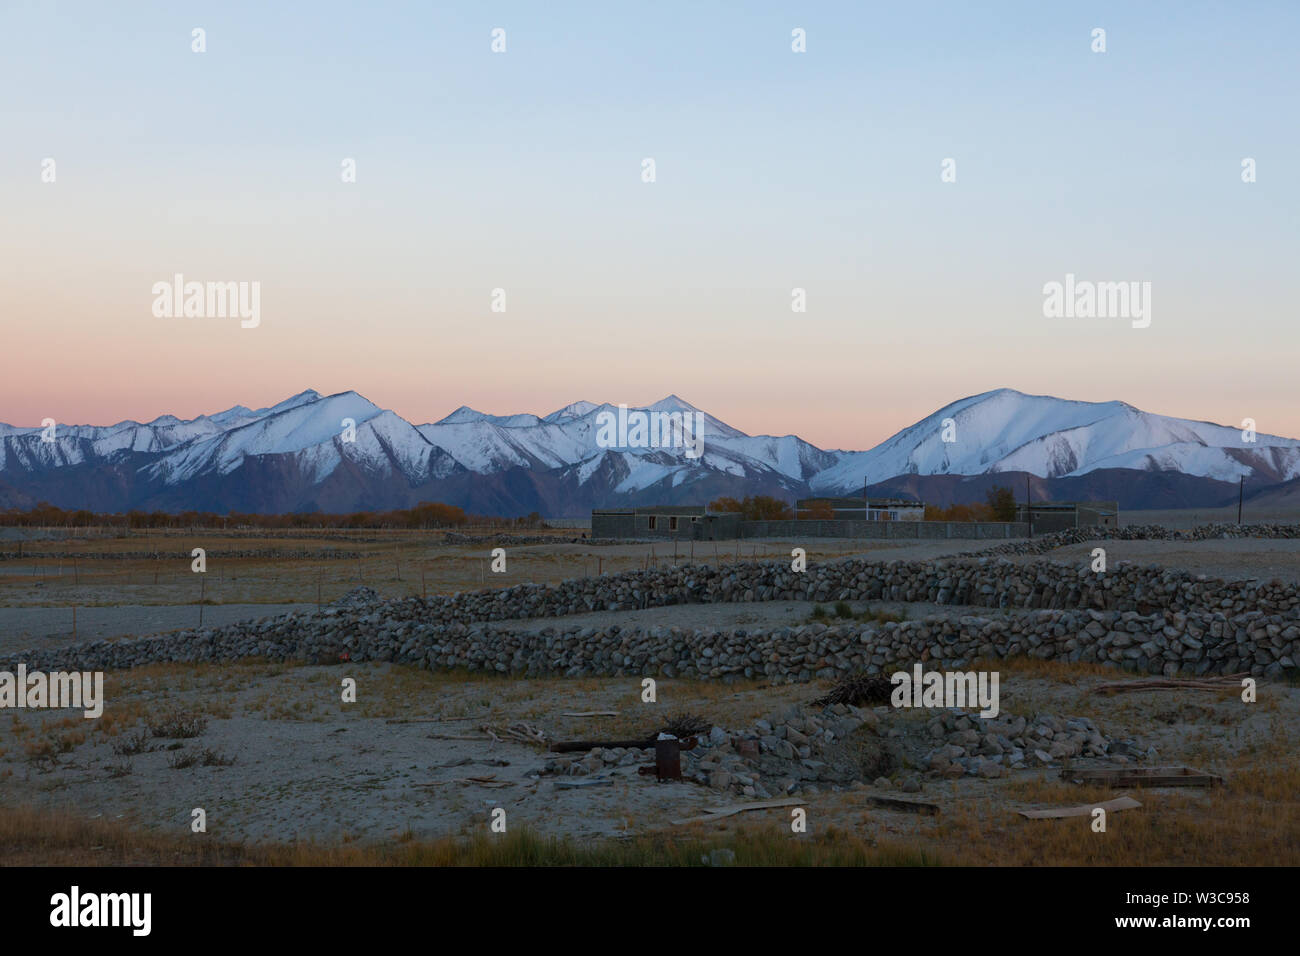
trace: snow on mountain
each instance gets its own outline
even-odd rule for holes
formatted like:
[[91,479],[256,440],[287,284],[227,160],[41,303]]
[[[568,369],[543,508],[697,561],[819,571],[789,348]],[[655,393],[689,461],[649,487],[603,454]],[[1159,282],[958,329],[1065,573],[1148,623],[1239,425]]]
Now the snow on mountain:
[[1288,479],[1300,475],[1300,441],[1259,434],[1253,444],[1243,441],[1240,429],[1146,413],[1120,401],[1094,403],[1028,395],[1004,388],[963,399],[944,407],[866,452],[842,453],[837,464],[820,472],[809,482],[815,493],[841,493],[903,474],[977,474],[1020,470],[1045,478],[1082,475],[1103,468],[1132,468],[1149,471],[1176,471],[1195,476],[1232,480],[1243,474]]
[[583,417],[588,413],[600,407],[595,403],[584,401],[577,401],[543,417],[543,421],[550,423],[555,423],[566,419]]
[[[702,500],[743,489],[784,495],[854,493],[864,485],[910,475],[981,475],[1020,470],[1046,478],[1072,478],[1103,469],[1134,469],[1232,481],[1240,477],[1280,483],[1300,476],[1300,441],[1262,434],[1247,443],[1238,428],[1147,413],[1119,401],[1093,403],[1029,395],[1003,388],[955,401],[865,452],[820,449],[794,436],[749,436],[673,395],[633,412],[680,414],[691,429],[702,420],[703,455],[693,458],[684,447],[607,447],[598,440],[604,415],[620,416],[619,406],[578,401],[542,417],[532,414],[491,415],[463,406],[435,423],[418,426],[350,391],[326,396],[309,389],[264,409],[240,405],[185,421],[165,413],[147,424],[127,421],[107,426],[56,426],[57,441],[42,441],[42,428],[0,425],[0,476],[31,496],[49,485],[44,476],[101,468],[138,476],[146,496],[177,488],[170,500],[185,500],[192,482],[203,482],[204,495],[239,471],[243,500],[270,500],[279,475],[293,475],[295,500],[311,506],[313,489],[335,476],[330,501],[402,500],[401,495],[436,495],[430,483],[451,479],[454,496],[475,500],[519,502],[545,485],[552,502],[642,500]],[[465,472],[483,476],[477,486],[464,483]],[[345,440],[345,419],[355,426],[354,440]],[[59,487],[83,487],[75,477]]]

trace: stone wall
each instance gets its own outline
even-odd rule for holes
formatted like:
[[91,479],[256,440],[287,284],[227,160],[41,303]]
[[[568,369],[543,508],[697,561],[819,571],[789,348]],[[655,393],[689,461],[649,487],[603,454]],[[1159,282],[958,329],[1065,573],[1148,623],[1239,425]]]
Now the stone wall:
[[[1024,655],[1057,660],[1095,662],[1146,673],[1228,673],[1240,671],[1276,678],[1294,669],[1300,625],[1300,589],[1294,584],[1248,580],[1228,582],[1152,566],[1121,564],[1104,574],[1061,562],[1039,561],[1017,564],[1002,558],[974,557],[922,562],[845,560],[813,567],[798,575],[783,564],[737,564],[720,567],[682,566],[422,599],[384,600],[364,589],[317,613],[18,654],[0,658],[0,669],[111,669],[161,661],[211,661],[253,656],[321,662],[383,660],[434,668],[463,668],[532,675],[678,676],[722,679],[738,676],[794,681],[894,668],[918,661],[958,669],[977,657],[988,660]],[[671,605],[776,600],[849,601],[878,599],[1005,609],[1005,614],[938,615],[900,623],[813,623],[799,627],[721,630],[615,625],[597,629],[574,624],[538,622],[532,631],[507,630],[491,622]],[[1090,528],[1090,538],[1121,535]]]

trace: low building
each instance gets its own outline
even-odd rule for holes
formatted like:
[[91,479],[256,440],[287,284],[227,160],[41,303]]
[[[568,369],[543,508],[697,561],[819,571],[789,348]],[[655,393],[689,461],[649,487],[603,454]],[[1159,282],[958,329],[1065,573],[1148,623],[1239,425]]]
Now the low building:
[[[591,520],[591,536],[598,539],[677,538],[685,540],[712,540],[737,535],[740,516],[721,513],[708,513],[705,506],[679,505],[611,509],[593,509]],[[719,525],[726,525],[726,534]]]
[[[858,498],[854,497],[821,497],[796,501],[796,519],[824,518],[838,520],[897,521],[917,521],[924,520],[925,503],[909,499],[877,497]],[[825,513],[828,506],[831,513]]]
[[1034,502],[1028,508],[1023,504],[1017,504],[1017,521],[1030,523],[1033,534],[1043,534],[1075,528],[1097,527],[1118,528],[1118,505],[1116,501],[1082,501],[1078,502]]

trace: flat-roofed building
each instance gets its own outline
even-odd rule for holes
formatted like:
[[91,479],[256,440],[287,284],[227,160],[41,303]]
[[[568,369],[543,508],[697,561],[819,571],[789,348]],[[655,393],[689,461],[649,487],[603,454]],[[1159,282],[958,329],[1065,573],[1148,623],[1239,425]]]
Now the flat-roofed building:
[[854,497],[820,497],[796,501],[796,519],[827,518],[842,520],[895,521],[918,521],[924,519],[924,503],[910,499],[879,497],[858,498]]
[[1076,528],[1097,527],[1118,528],[1118,505],[1116,501],[1080,501],[1076,502],[1034,502],[1028,508],[1022,503],[1017,505],[1017,521],[1031,524],[1034,535]]
[[707,512],[706,506],[684,505],[668,505],[612,509],[592,509],[591,534],[593,538],[621,539],[638,538],[674,538],[708,540],[725,536],[717,525],[720,520],[731,519],[726,529],[733,538],[736,534],[740,516]]

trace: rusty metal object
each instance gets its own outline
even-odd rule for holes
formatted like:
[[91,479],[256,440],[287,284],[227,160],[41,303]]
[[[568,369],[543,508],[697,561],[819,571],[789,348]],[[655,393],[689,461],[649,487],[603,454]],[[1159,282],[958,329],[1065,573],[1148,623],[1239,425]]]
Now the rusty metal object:
[[681,741],[677,738],[666,734],[661,734],[655,742],[657,780],[662,781],[669,780],[682,780],[680,760]]

